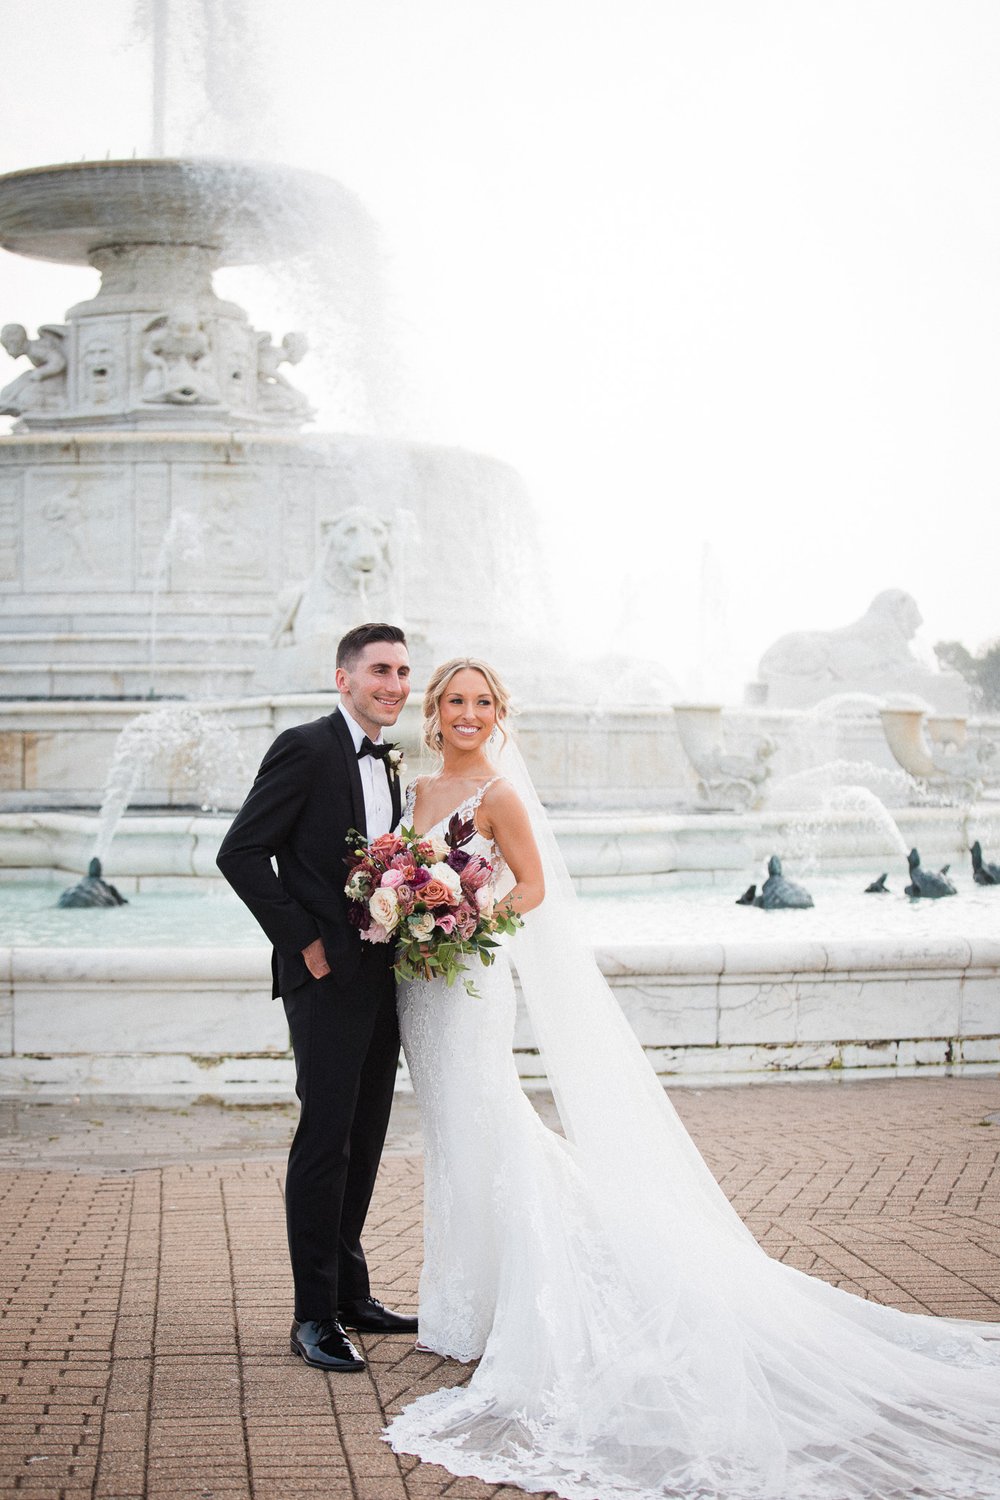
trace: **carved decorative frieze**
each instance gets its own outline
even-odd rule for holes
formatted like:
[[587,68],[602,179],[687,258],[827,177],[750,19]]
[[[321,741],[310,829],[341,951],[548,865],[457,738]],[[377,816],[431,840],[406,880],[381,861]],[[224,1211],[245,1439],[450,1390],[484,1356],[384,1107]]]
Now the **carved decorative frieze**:
[[149,403],[165,403],[178,406],[191,406],[199,404],[218,405],[222,399],[210,363],[211,342],[195,311],[191,309],[178,309],[154,319],[145,329],[142,347],[144,374],[142,384],[142,401]]
[[26,585],[34,589],[64,590],[93,589],[96,581],[107,587],[132,587],[131,507],[131,479],[129,473],[96,467],[85,469],[36,469],[27,476],[24,524],[24,575]]
[[20,521],[23,485],[22,475],[0,476],[0,584],[17,584],[20,579]]

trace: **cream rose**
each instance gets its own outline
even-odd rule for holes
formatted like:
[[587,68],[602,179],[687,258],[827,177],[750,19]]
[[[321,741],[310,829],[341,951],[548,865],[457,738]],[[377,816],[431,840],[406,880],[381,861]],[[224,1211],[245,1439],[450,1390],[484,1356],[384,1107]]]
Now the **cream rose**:
[[476,905],[480,913],[488,920],[493,916],[495,902],[492,890],[487,884],[475,891],[474,896]]
[[368,904],[369,911],[374,921],[388,932],[392,932],[398,924],[400,915],[396,895],[392,889],[380,886],[372,895]]
[[412,915],[407,920],[407,926],[411,937],[418,941],[422,941],[430,937],[434,929],[435,921],[433,913],[425,912],[418,915]]
[[459,873],[446,863],[442,861],[429,866],[431,878],[440,881],[452,894],[456,900],[461,896],[461,878]]

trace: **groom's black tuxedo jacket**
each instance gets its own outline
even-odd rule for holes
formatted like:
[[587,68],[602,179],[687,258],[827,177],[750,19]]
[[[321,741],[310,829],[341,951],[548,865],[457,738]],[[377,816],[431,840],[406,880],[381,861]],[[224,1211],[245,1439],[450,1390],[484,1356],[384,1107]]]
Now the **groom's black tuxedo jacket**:
[[[339,710],[329,716],[283,731],[268,750],[249,794],[224,839],[217,858],[219,868],[258,921],[273,945],[273,995],[287,995],[310,977],[300,952],[320,936],[328,961],[338,980],[349,981],[361,960],[361,941],[348,920],[348,902],[344,893],[348,830],[366,831],[364,797],[358,761],[348,725]],[[401,814],[398,777],[390,775],[394,825]],[[392,945],[386,944],[387,961],[391,960]]]

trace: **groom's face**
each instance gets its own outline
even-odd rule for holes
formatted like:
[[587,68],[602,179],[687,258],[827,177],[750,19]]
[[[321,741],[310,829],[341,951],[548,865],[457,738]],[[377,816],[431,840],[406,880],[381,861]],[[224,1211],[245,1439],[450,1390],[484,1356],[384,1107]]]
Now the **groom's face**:
[[369,736],[374,739],[382,729],[395,723],[410,692],[410,668],[406,646],[398,642],[377,642],[365,646],[351,665],[337,669],[336,678],[337,687],[348,710]]

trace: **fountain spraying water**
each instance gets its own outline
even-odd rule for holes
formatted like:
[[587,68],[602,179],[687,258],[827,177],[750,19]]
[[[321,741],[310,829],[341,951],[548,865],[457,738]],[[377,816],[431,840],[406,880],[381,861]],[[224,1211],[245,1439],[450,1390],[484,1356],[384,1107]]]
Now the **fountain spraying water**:
[[[921,687],[910,657],[906,598],[902,630],[886,633],[884,620],[788,645],[772,661],[770,697],[745,710],[668,703],[673,690],[636,660],[636,692],[625,681],[636,644],[625,629],[618,665],[562,674],[530,505],[518,475],[495,459],[383,436],[396,372],[385,335],[377,230],[350,191],[320,176],[242,160],[169,158],[184,113],[196,132],[229,89],[227,149],[259,149],[266,116],[256,93],[216,74],[209,44],[193,69],[177,17],[197,12],[202,30],[237,27],[245,7],[148,0],[153,86],[153,158],[38,168],[0,178],[0,244],[25,255],[97,268],[100,292],[36,331],[6,324],[4,346],[28,362],[0,398],[18,425],[0,444],[0,698],[0,784],[10,824],[0,828],[26,864],[90,871],[77,889],[104,901],[101,864],[114,846],[122,878],[199,879],[212,865],[222,821],[164,814],[163,807],[231,807],[247,787],[251,767],[280,728],[331,710],[332,640],[361,614],[406,619],[419,675],[432,660],[472,649],[509,668],[528,704],[520,739],[558,823],[574,874],[589,892],[654,889],[663,930],[651,944],[643,913],[625,940],[612,922],[604,958],[663,1068],[728,1068],[867,1066],[887,1037],[905,1038],[887,1063],[994,1059],[1000,1046],[986,1003],[954,1009],[947,979],[929,999],[908,969],[907,932],[878,944],[893,903],[860,902],[877,931],[869,958],[874,992],[845,1022],[843,994],[858,989],[856,930],[824,930],[831,870],[859,872],[923,844],[938,864],[978,835],[992,848],[990,808],[967,805],[989,776],[973,776],[962,806],[928,805],[941,784],[906,764],[915,736],[896,737],[905,757],[894,766],[879,716],[891,680]],[[772,942],[748,960],[740,929],[699,928],[685,952],[667,898],[682,883],[689,912],[705,913],[706,892],[752,875],[777,848],[816,891],[816,905],[789,918],[813,938],[795,951]],[[308,346],[299,329],[272,338],[215,289],[214,268],[281,261],[302,295],[302,325],[325,346],[339,411],[361,413],[352,435],[301,435],[313,405],[295,383]],[[171,1004],[201,964],[185,950],[147,959]],[[927,720],[927,754],[952,772],[972,766],[957,735]],[[711,656],[722,610],[711,557],[704,558],[701,636]],[[962,938],[960,966],[979,984],[995,983],[991,955]],[[186,1018],[180,1043],[199,1091],[205,1085],[204,1052]],[[233,980],[230,953],[205,961],[214,989]],[[197,108],[177,110],[177,84],[194,79],[205,95]],[[827,696],[811,713],[773,707],[800,692],[799,702]],[[182,700],[135,715],[137,701],[169,695]],[[244,997],[263,993],[261,975],[247,967]],[[156,818],[123,817],[143,800],[157,808]],[[271,1056],[285,1044],[260,1022]],[[921,956],[942,929],[920,930]],[[499,530],[500,546],[465,545]],[[984,767],[978,727],[969,754]],[[543,707],[530,707],[534,672]],[[242,1015],[234,1050],[246,1050]],[[116,954],[99,955],[114,977]],[[122,920],[144,917],[142,900]]]
[[235,787],[245,786],[249,771],[237,737],[225,720],[191,705],[170,705],[136,717],[122,731],[116,744],[99,813],[93,856],[105,864],[118,825],[136,790],[156,760],[168,762],[170,778],[202,788],[203,812],[230,801]]

